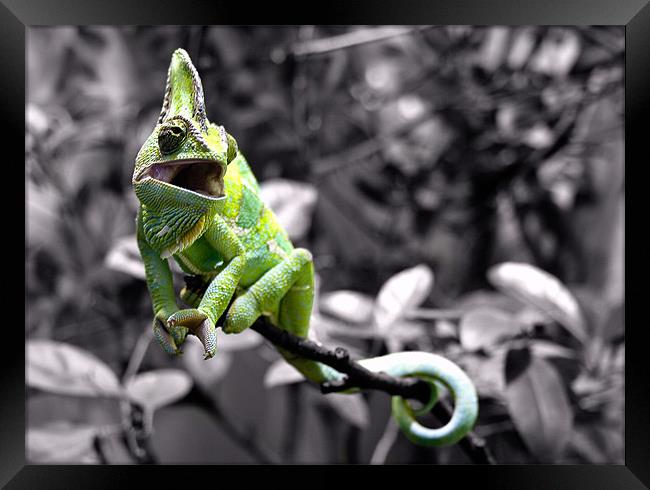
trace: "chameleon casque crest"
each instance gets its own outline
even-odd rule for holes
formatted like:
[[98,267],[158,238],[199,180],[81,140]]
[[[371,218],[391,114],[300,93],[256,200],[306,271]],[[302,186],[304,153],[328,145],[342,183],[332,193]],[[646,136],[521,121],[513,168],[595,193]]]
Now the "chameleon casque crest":
[[[136,157],[133,184],[140,206],[136,222],[138,244],[144,264],[154,312],[153,329],[156,340],[168,354],[178,354],[187,334],[196,335],[204,347],[206,360],[217,354],[215,323],[225,312],[224,333],[235,334],[249,328],[262,314],[274,325],[297,336],[307,337],[314,294],[314,271],[310,252],[293,246],[287,234],[260,196],[260,188],[250,168],[232,136],[207,119],[201,80],[187,53],[178,48],[173,54],[168,73],[162,109],[158,122]],[[417,376],[431,383],[432,398],[426,406],[416,412],[403,398],[392,397],[392,413],[404,434],[413,442],[429,446],[449,445],[458,441],[474,426],[478,412],[477,394],[471,381],[457,365],[440,356],[425,352],[402,352],[358,361],[366,369],[395,376]],[[451,420],[443,427],[432,429],[418,423],[415,417],[429,410],[437,400],[437,384],[446,387],[454,397],[455,405]],[[327,365],[303,358],[278,347],[280,354],[308,379],[316,383],[339,380],[345,376]],[[201,286],[183,288],[179,298],[190,308],[180,309],[177,304],[168,261],[170,257]]]

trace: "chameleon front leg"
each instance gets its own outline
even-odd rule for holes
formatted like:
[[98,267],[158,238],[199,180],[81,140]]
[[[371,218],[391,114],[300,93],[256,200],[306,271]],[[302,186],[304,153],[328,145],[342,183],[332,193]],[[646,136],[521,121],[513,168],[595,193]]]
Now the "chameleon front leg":
[[141,211],[136,218],[137,242],[145,268],[146,282],[152,301],[154,315],[153,326],[153,332],[156,339],[166,352],[170,354],[176,354],[180,353],[179,345],[183,342],[187,333],[186,329],[182,328],[167,330],[166,325],[167,319],[179,309],[176,302],[171,271],[166,260],[161,258],[159,254],[149,245],[144,236],[141,219]]
[[[248,328],[263,314],[278,312],[280,326],[297,335],[306,336],[311,312],[313,296],[313,269],[311,252],[300,248],[292,251],[288,257],[267,272],[244,293],[236,299],[228,311],[223,327],[224,333],[238,333]],[[281,301],[295,297],[299,301],[293,301],[290,308],[281,308]],[[281,320],[283,315],[287,316],[286,321]]]
[[238,285],[246,264],[245,250],[236,236],[221,217],[216,217],[214,222],[206,232],[206,238],[225,259],[228,263],[211,282],[197,307],[178,311],[168,318],[167,325],[171,328],[182,326],[188,328],[199,338],[205,349],[204,359],[208,359],[214,356],[216,352],[216,323],[227,307]]

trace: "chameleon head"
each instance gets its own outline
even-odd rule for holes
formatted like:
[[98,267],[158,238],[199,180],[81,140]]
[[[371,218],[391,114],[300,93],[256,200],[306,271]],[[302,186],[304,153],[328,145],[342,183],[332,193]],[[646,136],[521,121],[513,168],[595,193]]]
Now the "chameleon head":
[[189,245],[189,231],[195,239],[203,231],[196,227],[201,223],[205,224],[217,209],[220,201],[224,199],[224,176],[228,165],[237,155],[237,144],[224,128],[211,123],[207,120],[202,84],[197,72],[188,55],[183,49],[178,49],[173,53],[168,73],[162,109],[157,124],[137,154],[132,182],[138,199],[149,214],[154,214],[160,227],[154,226],[155,231],[148,238],[153,245],[172,254]]

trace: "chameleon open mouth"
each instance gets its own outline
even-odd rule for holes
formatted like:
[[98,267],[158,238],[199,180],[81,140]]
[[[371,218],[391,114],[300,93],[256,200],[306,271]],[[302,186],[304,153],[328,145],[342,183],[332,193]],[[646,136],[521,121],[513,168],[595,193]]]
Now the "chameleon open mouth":
[[210,160],[177,160],[168,162],[158,163],[151,166],[141,175],[139,180],[143,180],[148,177],[210,198],[219,199],[224,197],[223,172],[223,166],[218,162]]

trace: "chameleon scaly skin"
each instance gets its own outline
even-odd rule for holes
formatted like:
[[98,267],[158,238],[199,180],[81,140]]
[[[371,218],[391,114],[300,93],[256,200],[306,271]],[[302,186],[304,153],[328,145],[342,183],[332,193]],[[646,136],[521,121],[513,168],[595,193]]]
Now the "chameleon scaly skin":
[[[155,338],[167,353],[178,354],[187,334],[197,335],[204,347],[206,360],[216,354],[216,322],[225,312],[224,333],[238,333],[250,327],[262,314],[278,327],[301,337],[307,336],[314,295],[314,273],[311,252],[293,246],[287,234],[261,199],[259,185],[233,137],[207,119],[201,81],[186,52],[178,48],[173,54],[168,73],[163,106],[158,122],[136,157],[133,184],[140,206],[136,222],[138,243],[144,264],[154,312],[153,329]],[[478,411],[477,395],[472,382],[456,364],[435,354],[422,352],[402,352],[359,361],[367,369],[395,376],[418,376],[435,384],[445,384],[456,401],[452,420],[439,429],[427,429],[414,420],[424,409],[416,413],[401,397],[392,397],[393,416],[409,440],[422,445],[448,445],[457,442],[474,426]],[[330,367],[278,348],[283,357],[307,378],[317,383],[341,379],[343,375]],[[168,258],[173,258],[185,272],[193,277],[200,287],[184,287],[180,298],[192,308],[179,310],[173,288]],[[432,389],[432,398],[425,410],[437,401],[437,389]]]

